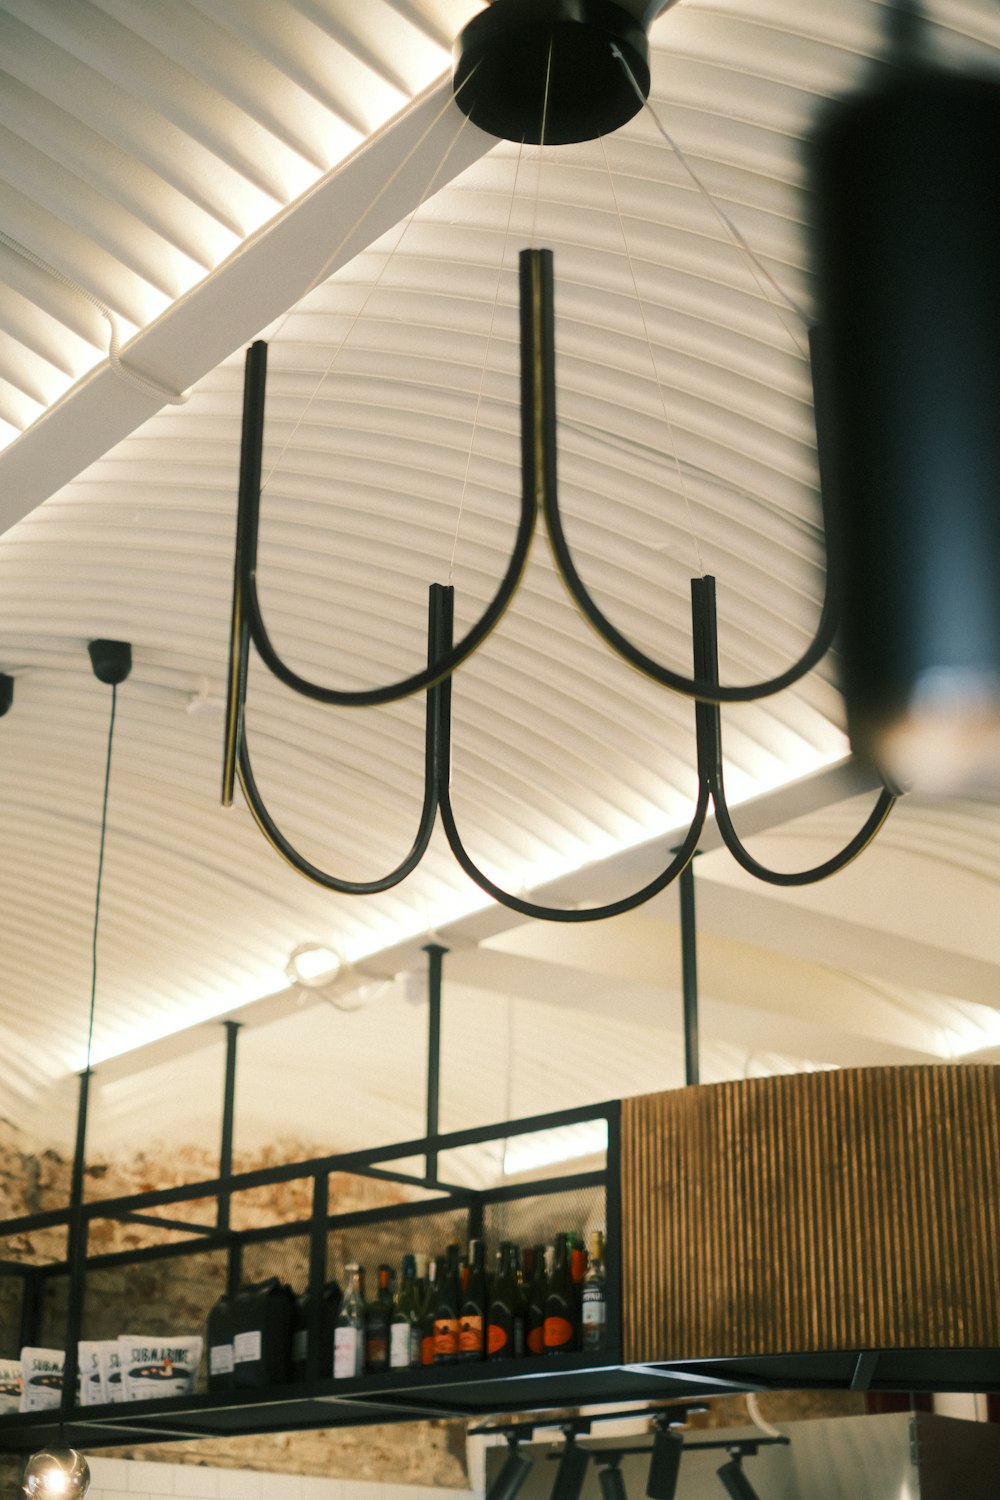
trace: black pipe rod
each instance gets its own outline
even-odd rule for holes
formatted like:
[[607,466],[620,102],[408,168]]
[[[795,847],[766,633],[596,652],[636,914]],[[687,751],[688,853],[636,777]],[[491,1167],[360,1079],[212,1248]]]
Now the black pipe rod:
[[238,1032],[242,1023],[227,1019],[223,1024],[226,1031],[226,1053],[222,1123],[219,1162],[219,1177],[225,1185],[219,1194],[217,1212],[217,1228],[229,1229],[231,1191],[228,1183],[232,1176],[235,1106],[237,1047]]
[[320,1369],[321,1336],[324,1313],[323,1297],[326,1280],[328,1239],[327,1222],[329,1214],[329,1180],[327,1172],[318,1172],[313,1179],[312,1212],[310,1224],[306,1369],[307,1379],[314,1381],[332,1372]]
[[699,1008],[696,939],[694,874],[692,861],[682,870],[679,881],[681,952],[683,1007],[683,1022],[685,1053],[685,1081],[688,1086],[700,1083],[699,1038]]
[[[438,1135],[440,1076],[441,1005],[443,958],[449,949],[439,944],[433,943],[424,946],[424,950],[428,955],[428,1055],[426,1101],[426,1132],[429,1138]],[[436,1179],[438,1170],[438,1151],[434,1149],[425,1153],[425,1170],[428,1179]]]
[[62,1389],[60,1403],[60,1422],[70,1418],[75,1401],[78,1366],[77,1346],[82,1331],[88,1225],[83,1212],[86,1139],[91,1071],[88,1067],[81,1073],[74,1154],[71,1179],[67,1249],[69,1276],[66,1334]]

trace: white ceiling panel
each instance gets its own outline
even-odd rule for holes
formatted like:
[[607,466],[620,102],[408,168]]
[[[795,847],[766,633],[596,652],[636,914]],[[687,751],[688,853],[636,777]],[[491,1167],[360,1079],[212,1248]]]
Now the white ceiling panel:
[[[247,1138],[275,1131],[284,1110],[303,1139],[315,1129],[321,1086],[296,1103],[295,1061],[307,1044],[385,1051],[378,1090],[356,1081],[334,1144],[358,1144],[377,1119],[410,1132],[423,1085],[401,981],[348,1018],[335,1008],[282,1011],[287,954],[306,939],[330,942],[367,977],[419,971],[428,932],[456,944],[450,1077],[474,1035],[489,1109],[567,1104],[682,1081],[675,893],[604,929],[538,927],[496,910],[459,872],[438,834],[423,867],[395,891],[357,900],[306,884],[264,844],[242,802],[223,813],[219,798],[244,344],[266,326],[270,346],[260,576],[264,616],[291,665],[323,682],[368,687],[412,672],[424,659],[427,585],[453,582],[460,629],[480,613],[505,568],[519,513],[517,251],[532,242],[555,250],[560,485],[568,542],[601,607],[642,647],[682,671],[690,667],[690,577],[717,575],[722,678],[770,677],[804,651],[820,615],[824,554],[806,338],[813,301],[806,143],[821,107],[874,68],[888,11],[874,0],[804,7],[795,0],[682,0],[654,24],[652,107],[607,140],[555,150],[488,142],[449,102],[447,51],[477,0],[297,0],[280,7],[234,0],[2,0],[0,21],[0,420],[11,443],[0,457],[0,669],[15,675],[15,706],[0,723],[5,973],[0,988],[5,1083],[27,1101],[85,1059],[94,888],[110,693],[91,678],[85,643],[102,635],[131,641],[135,669],[118,693],[93,1052],[106,1059],[260,999],[246,1067],[271,1079]],[[705,1077],[882,1060],[945,1060],[994,1043],[989,1016],[1000,968],[998,809],[904,801],[858,865],[824,886],[793,894],[750,883],[721,851],[697,861],[704,908]],[[694,711],[613,659],[572,609],[539,535],[520,595],[479,656],[455,676],[454,799],[464,838],[489,873],[519,893],[556,881],[570,902],[643,884],[688,820],[695,788]],[[296,698],[254,666],[248,735],[261,789],[293,843],[337,875],[370,879],[401,859],[418,823],[423,703],[337,713]],[[868,811],[837,776],[782,791],[847,754],[833,657],[785,695],[722,713],[728,787],[734,800],[759,797],[760,857],[807,865],[845,842]],[[932,47],[958,66],[1000,69],[1000,14],[992,0],[934,0]],[[125,1140],[138,1089],[167,1132],[170,1068],[154,1045],[107,1077],[104,1137]],[[125,373],[109,367],[105,308],[120,323]],[[480,1106],[455,1082],[448,1123],[467,1124]],[[218,1067],[195,1031],[191,1056]]]

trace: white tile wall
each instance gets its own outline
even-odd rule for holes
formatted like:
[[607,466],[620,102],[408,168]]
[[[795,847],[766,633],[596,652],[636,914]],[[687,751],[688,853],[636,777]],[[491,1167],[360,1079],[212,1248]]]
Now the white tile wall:
[[346,1479],[336,1479],[213,1468],[195,1464],[161,1464],[135,1460],[90,1458],[92,1479],[88,1500],[150,1500],[174,1495],[182,1500],[477,1500],[471,1490],[390,1484]]

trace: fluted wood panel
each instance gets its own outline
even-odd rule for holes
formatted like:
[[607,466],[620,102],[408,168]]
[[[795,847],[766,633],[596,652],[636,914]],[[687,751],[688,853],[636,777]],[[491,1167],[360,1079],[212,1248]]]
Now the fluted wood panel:
[[624,1100],[622,1119],[624,1357],[631,1361],[845,1349],[1000,1346],[1000,1068],[973,1065],[849,1070],[775,1077],[680,1090]]

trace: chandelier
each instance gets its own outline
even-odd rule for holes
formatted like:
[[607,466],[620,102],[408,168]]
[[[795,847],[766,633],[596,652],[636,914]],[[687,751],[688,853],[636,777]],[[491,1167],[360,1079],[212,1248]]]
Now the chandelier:
[[[715,580],[709,576],[691,580],[693,671],[689,677],[656,660],[627,638],[598,606],[580,575],[564,532],[558,500],[553,253],[545,248],[522,250],[519,261],[520,337],[521,493],[517,533],[505,572],[481,617],[459,640],[454,639],[454,589],[435,583],[429,586],[426,666],[391,684],[354,691],[322,685],[301,676],[278,654],[266,626],[256,585],[267,358],[266,342],[252,344],[246,362],[222,793],[223,806],[232,804],[236,779],[259,829],[277,852],[303,876],[333,892],[361,895],[387,891],[413,872],[427,851],[438,817],[453,855],[464,873],[493,899],[525,916],[561,922],[591,922],[630,911],[662,891],[686,869],[697,849],[711,804],[720,836],[739,864],[754,877],[779,886],[808,885],[844,869],[876,836],[900,792],[886,780],[864,825],[840,852],[813,868],[791,873],[771,870],[748,853],[733,824],[726,796],[720,706],[759,700],[788,688],[816,666],[832,645],[838,622],[839,578],[828,558],[824,601],[814,640],[798,661],[770,680],[739,686],[719,682]],[[480,869],[461,838],[451,800],[451,718],[453,678],[493,631],[517,590],[541,519],[559,572],[576,606],[612,652],[660,687],[692,699],[698,782],[696,805],[688,830],[660,873],[636,892],[598,907],[564,909],[551,907],[505,890]],[[387,705],[419,693],[426,694],[423,805],[410,851],[396,867],[377,879],[352,881],[325,872],[293,846],[268,810],[255,778],[244,727],[250,643],[271,673],[290,690],[327,707],[354,709]],[[643,107],[649,87],[647,24],[664,4],[612,4],[607,0],[496,0],[465,28],[455,46],[455,100],[477,125],[502,138],[557,144],[593,138],[621,125]],[[822,341],[811,340],[818,422],[822,419]]]

